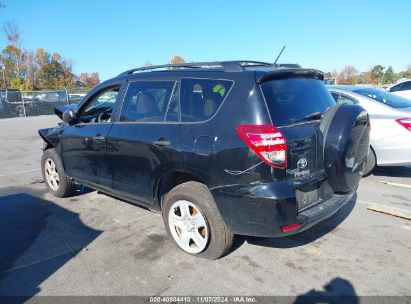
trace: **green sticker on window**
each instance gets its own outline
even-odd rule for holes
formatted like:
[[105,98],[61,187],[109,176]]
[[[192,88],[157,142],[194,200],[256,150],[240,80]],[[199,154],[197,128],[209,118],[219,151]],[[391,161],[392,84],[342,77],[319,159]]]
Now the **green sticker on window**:
[[212,90],[214,93],[218,93],[219,94],[223,97],[224,97],[225,91],[225,87],[222,85],[218,84],[214,86]]

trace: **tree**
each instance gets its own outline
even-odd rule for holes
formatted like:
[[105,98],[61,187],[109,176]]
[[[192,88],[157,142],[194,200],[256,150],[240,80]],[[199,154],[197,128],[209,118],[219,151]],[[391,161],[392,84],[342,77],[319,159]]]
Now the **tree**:
[[174,64],[185,63],[185,62],[184,58],[178,55],[171,57],[169,61],[170,64]]
[[358,71],[355,67],[348,65],[342,69],[342,70],[339,75],[338,82],[340,84],[356,84],[358,79]]
[[17,23],[9,21],[3,25],[3,31],[5,35],[6,39],[8,43],[18,47],[20,46],[20,36],[21,38],[20,30],[17,24]]
[[13,49],[14,62],[16,66],[17,76],[20,76],[20,72],[21,68],[20,68],[22,60],[23,60],[22,55],[23,54],[21,50],[20,49],[20,38],[21,36],[20,31],[18,25],[14,22],[9,21],[4,24],[3,29],[8,45],[13,47],[12,51]]
[[35,74],[37,70],[37,65],[36,65],[34,52],[30,50],[26,50],[28,51],[25,51],[25,60],[24,64],[26,68],[25,75],[25,90],[34,90],[35,86]]
[[36,67],[35,78],[35,83],[40,87],[42,87],[47,81],[47,75],[46,66],[49,61],[49,59],[50,55],[42,48],[38,48],[35,53],[35,63]]
[[373,67],[370,72],[371,72],[371,77],[373,84],[380,84],[384,73],[384,67],[381,65],[377,65]]
[[72,73],[73,61],[69,59],[63,59],[61,60],[62,74],[62,84],[63,84],[65,88],[70,88],[73,86],[74,82],[75,75]]
[[[15,22],[8,22],[4,24],[2,29],[8,45],[0,52],[0,66],[5,87],[9,86],[13,88],[18,88],[24,90],[69,88],[73,86],[75,77],[73,73],[73,61],[62,57],[59,53],[49,53],[41,47],[35,51],[29,50],[25,50],[20,47],[21,36],[21,32],[18,26]],[[92,73],[86,77],[86,85],[92,87],[100,82],[98,73]],[[5,7],[0,0],[0,9]]]
[[13,45],[9,44],[6,48],[2,50],[1,56],[1,60],[3,67],[4,65],[4,70],[5,78],[6,78],[10,81],[12,78],[21,76],[20,75],[20,64],[19,63],[22,59],[23,58],[21,50],[17,48]]
[[88,83],[89,87],[93,87],[99,83],[100,82],[99,75],[97,72],[92,72],[90,75],[90,77]]
[[410,78],[411,78],[411,65],[408,65],[405,77]]
[[78,78],[78,79],[88,87],[90,88],[93,87],[99,83],[100,81],[98,73],[94,72],[92,73],[81,73]]
[[395,74],[393,69],[392,66],[389,66],[385,72],[382,80],[383,84],[391,84],[395,82]]

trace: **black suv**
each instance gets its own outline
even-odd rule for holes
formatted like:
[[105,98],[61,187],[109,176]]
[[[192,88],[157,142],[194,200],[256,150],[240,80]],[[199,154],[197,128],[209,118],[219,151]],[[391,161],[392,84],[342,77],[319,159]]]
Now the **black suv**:
[[220,258],[230,247],[235,234],[270,237],[286,236],[306,229],[335,213],[353,196],[363,173],[369,147],[369,121],[367,112],[358,105],[336,105],[323,83],[323,73],[310,69],[277,67],[271,64],[251,61],[232,61],[228,62],[194,63],[156,66],[131,70],[101,84],[90,91],[80,104],[57,109],[56,113],[64,122],[57,127],[38,131],[45,142],[41,165],[44,178],[51,193],[59,197],[69,196],[76,182],[127,201],[134,202],[161,213],[168,233],[177,245],[186,252],[210,259]]

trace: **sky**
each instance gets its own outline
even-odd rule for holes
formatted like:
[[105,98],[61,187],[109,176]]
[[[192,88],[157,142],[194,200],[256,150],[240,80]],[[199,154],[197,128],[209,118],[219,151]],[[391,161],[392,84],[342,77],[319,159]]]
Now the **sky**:
[[[325,71],[339,70],[349,63],[361,71],[366,71],[374,65],[393,66],[395,71],[405,70],[411,63],[411,0],[385,0],[346,0],[342,1],[328,0],[285,0],[281,1],[269,0],[256,1],[212,0],[199,1],[193,0],[146,1],[141,0],[0,0],[7,7],[0,9],[0,23],[14,20],[22,31],[22,47],[29,49],[43,48],[49,52],[56,52],[74,61],[74,73],[98,72],[102,80],[106,80],[128,69],[141,66],[148,60],[153,64],[164,64],[174,55],[180,55],[187,61],[206,61],[243,59],[273,62],[284,44],[286,48],[279,61],[285,63],[298,63],[305,67],[315,68]],[[6,45],[4,37],[0,37],[0,48]]]

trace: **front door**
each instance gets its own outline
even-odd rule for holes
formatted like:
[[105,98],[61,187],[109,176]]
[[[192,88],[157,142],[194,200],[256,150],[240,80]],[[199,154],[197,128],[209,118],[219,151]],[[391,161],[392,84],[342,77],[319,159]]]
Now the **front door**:
[[79,181],[104,186],[110,183],[110,178],[106,162],[106,142],[109,131],[112,126],[111,114],[116,102],[120,87],[119,83],[105,88],[92,95],[81,107],[78,112],[78,117],[75,124],[65,128],[61,135],[62,151],[62,155],[63,161],[67,175]]
[[124,99],[119,121],[114,123],[107,137],[107,159],[112,177],[112,188],[124,196],[138,200],[143,203],[152,204],[154,179],[162,173],[175,159],[174,151],[175,143],[178,137],[180,128],[177,115],[176,80],[159,80],[157,81],[130,81]]

